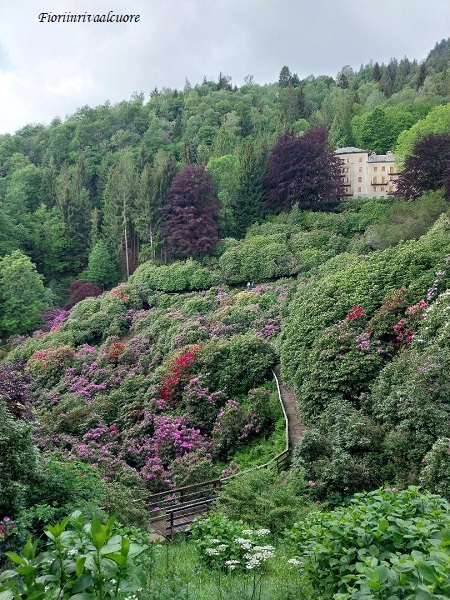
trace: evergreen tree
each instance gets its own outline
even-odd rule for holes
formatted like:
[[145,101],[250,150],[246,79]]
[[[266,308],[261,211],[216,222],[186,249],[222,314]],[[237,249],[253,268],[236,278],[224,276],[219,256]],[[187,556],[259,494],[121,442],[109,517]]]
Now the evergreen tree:
[[236,231],[238,236],[242,237],[249,226],[262,218],[264,213],[263,206],[265,198],[263,188],[263,178],[266,171],[268,152],[268,143],[266,138],[261,138],[256,141],[247,141],[239,153],[239,157],[241,170],[239,182],[238,198],[235,213]]
[[82,275],[82,280],[92,282],[103,288],[107,288],[111,287],[117,283],[117,271],[113,261],[108,250],[107,244],[102,240],[98,240],[90,251],[87,268]]
[[118,268],[123,268],[127,279],[137,263],[137,240],[132,229],[131,217],[136,193],[136,171],[130,154],[124,154],[110,171],[104,195],[104,233],[112,256]]
[[292,76],[290,70],[287,66],[283,66],[280,72],[279,79],[279,83],[280,87],[287,87],[291,82]]

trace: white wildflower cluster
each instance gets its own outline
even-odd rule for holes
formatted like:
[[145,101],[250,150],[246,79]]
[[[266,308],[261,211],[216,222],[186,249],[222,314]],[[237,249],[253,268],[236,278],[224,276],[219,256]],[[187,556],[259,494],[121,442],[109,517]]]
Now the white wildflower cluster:
[[241,564],[239,560],[229,560],[225,561],[225,566],[230,570],[234,570],[238,568]]
[[77,549],[72,549],[68,551],[68,555],[71,556],[73,556],[77,554]]
[[216,556],[220,555],[221,551],[216,547],[217,548],[206,548],[205,550],[205,554],[207,554],[209,556]]
[[205,553],[209,556],[217,556],[221,554],[223,552],[229,547],[228,544],[221,543],[221,540],[217,539],[218,538],[213,538],[212,540],[211,538],[211,543],[216,545],[213,547],[207,548],[205,549]]
[[251,550],[253,547],[253,543],[251,539],[245,538],[235,538],[234,542],[242,548],[242,549],[247,550]]
[[301,565],[300,564],[300,560],[298,558],[294,557],[286,561],[289,563],[287,564],[291,564],[295,566]]
[[125,600],[138,600],[138,596],[134,594],[133,594],[129,596],[127,596],[126,595]]
[[275,548],[269,544],[265,546],[254,546],[251,552],[249,552],[244,555],[244,559],[246,560],[246,569],[251,570],[259,567],[262,563],[271,558],[275,556]]

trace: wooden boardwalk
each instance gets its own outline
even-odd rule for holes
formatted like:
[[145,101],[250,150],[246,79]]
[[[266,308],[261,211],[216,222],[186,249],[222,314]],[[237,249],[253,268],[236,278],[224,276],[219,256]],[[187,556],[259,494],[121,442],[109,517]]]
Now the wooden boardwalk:
[[[198,516],[207,512],[211,503],[217,498],[218,492],[222,486],[229,478],[217,479],[187,486],[152,495],[148,508],[152,516],[152,530],[151,541],[173,539],[175,534],[184,530]],[[307,428],[299,419],[297,403],[293,392],[282,384],[280,380],[279,367],[275,367],[274,375],[277,386],[279,399],[282,406],[286,424],[286,447],[284,451],[265,464],[250,470],[262,468],[273,468],[279,473],[288,469],[293,450],[304,434]]]

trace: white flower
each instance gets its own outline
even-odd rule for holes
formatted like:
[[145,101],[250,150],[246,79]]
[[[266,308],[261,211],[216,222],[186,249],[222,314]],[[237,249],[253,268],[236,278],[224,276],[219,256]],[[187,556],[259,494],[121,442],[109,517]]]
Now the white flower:
[[300,565],[300,561],[299,559],[294,557],[295,558],[292,558],[287,561],[289,564],[296,565]]
[[254,533],[253,530],[249,529],[245,530],[242,530],[242,534],[245,535],[250,536]]
[[271,533],[269,529],[265,529],[264,528],[256,530],[255,534],[258,536],[263,536],[270,535],[270,533]]
[[245,550],[251,550],[252,548],[252,541],[248,539],[242,538],[237,538],[233,541],[240,546]]
[[220,554],[220,550],[219,550],[216,548],[207,548],[206,547],[205,552],[208,556],[216,556]]

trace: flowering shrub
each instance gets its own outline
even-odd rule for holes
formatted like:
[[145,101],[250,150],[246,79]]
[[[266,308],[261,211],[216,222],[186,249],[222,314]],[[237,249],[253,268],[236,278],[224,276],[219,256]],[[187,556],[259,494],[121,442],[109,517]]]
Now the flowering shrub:
[[361,306],[353,306],[351,310],[348,312],[347,316],[347,320],[349,321],[353,321],[359,319],[366,314]]
[[110,346],[108,354],[108,361],[110,364],[117,365],[118,362],[125,349],[125,345],[121,342],[115,342]]
[[180,399],[182,383],[188,380],[188,374],[196,358],[201,346],[194,346],[193,348],[173,359],[167,367],[161,379],[161,386],[159,390],[162,399],[171,405],[176,406]]
[[197,425],[203,433],[211,433],[212,428],[219,412],[220,407],[225,403],[225,397],[221,391],[209,393],[208,389],[204,386],[202,376],[198,376],[191,379],[183,390],[182,403],[185,410],[185,418],[187,423],[191,425]]
[[58,308],[54,308],[42,314],[42,317],[45,323],[43,327],[42,326],[43,331],[50,332],[58,331],[62,325],[68,317],[70,313],[68,310]]
[[50,348],[36,351],[28,361],[28,370],[34,377],[38,377],[44,385],[55,383],[61,376],[65,370],[71,363],[75,355],[74,349],[68,346],[62,346],[55,348]]
[[212,436],[214,447],[214,453],[221,458],[226,458],[230,450],[238,448],[242,443],[242,437],[244,428],[246,421],[246,415],[241,405],[237,402],[233,400],[228,400],[223,408],[219,413],[212,431]]

